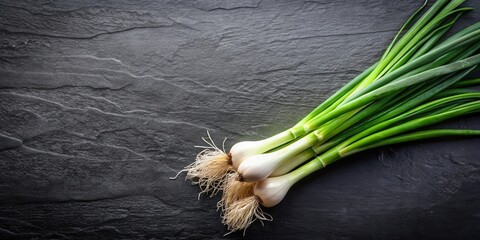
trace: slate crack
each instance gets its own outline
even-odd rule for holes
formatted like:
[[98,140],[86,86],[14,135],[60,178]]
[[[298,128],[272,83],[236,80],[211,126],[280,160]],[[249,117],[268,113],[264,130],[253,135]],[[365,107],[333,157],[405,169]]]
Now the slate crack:
[[51,34],[43,33],[39,33],[24,31],[14,31],[6,29],[0,29],[0,31],[9,34],[19,34],[51,38],[65,39],[76,40],[90,40],[96,38],[100,36],[107,35],[117,34],[126,32],[139,29],[157,29],[173,27],[178,25],[187,28],[191,30],[195,29],[180,23],[174,22],[173,24],[167,25],[142,26],[137,26],[121,29],[119,30],[102,32],[88,36],[71,36]]
[[258,1],[258,2],[251,6],[240,6],[228,8],[229,7],[217,7],[205,10],[207,12],[219,11],[220,10],[226,11],[230,11],[242,9],[254,9],[258,8],[262,1]]
[[0,217],[0,221],[8,221],[20,223],[20,224],[28,226],[39,230],[46,231],[47,231],[65,239],[69,239],[70,238],[66,235],[53,231],[42,228],[31,223],[23,220],[16,219],[4,217]]
[[[54,16],[60,14],[72,13],[78,11],[86,9],[93,9],[97,7],[95,6],[82,7],[78,8],[69,10],[59,11],[51,11],[51,13],[38,12],[34,12],[27,8],[22,7],[18,6],[14,6],[0,3],[0,7],[1,6],[8,8],[11,8],[25,11],[34,16]],[[47,4],[43,4],[42,7],[43,10],[45,10],[44,5],[46,5]]]
[[334,37],[351,36],[370,34],[382,33],[398,31],[397,29],[388,29],[390,30],[386,30],[372,31],[366,32],[348,33],[330,34],[309,36],[299,37],[284,39],[279,39],[268,42],[267,44],[277,43],[281,43],[299,40],[313,39],[318,38]]

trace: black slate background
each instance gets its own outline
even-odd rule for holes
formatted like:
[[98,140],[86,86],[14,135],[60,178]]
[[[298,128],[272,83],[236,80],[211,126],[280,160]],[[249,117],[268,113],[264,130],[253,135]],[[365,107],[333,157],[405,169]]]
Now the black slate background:
[[[0,1],[0,187],[0,239],[222,239],[226,231],[215,210],[217,198],[197,200],[197,188],[182,180],[172,181],[167,179],[193,160],[197,149],[208,128],[218,143],[228,136],[227,148],[237,141],[263,138],[288,127],[349,80],[376,60],[407,17],[423,3],[415,0],[389,1],[383,0],[361,1],[275,1],[271,0],[207,1],[67,1],[42,0],[38,1]],[[373,150],[348,158],[303,181],[294,187],[282,203],[268,211],[276,219],[263,227],[257,222],[246,233],[245,239],[407,239],[480,239],[480,184],[479,138],[434,140]],[[479,114],[447,122],[441,126],[480,129]],[[466,14],[455,29],[480,20],[479,11]],[[469,1],[466,5],[480,9],[480,1]],[[242,232],[225,237],[242,239]]]

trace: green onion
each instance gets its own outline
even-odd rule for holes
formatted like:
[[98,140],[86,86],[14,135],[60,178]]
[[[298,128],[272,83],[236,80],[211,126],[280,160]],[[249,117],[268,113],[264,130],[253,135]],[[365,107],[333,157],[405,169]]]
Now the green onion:
[[[208,193],[212,196],[223,190],[222,198],[216,207],[222,210],[222,221],[231,232],[247,228],[255,219],[264,220],[272,220],[271,216],[263,212],[260,206],[268,207],[275,206],[284,198],[290,188],[302,178],[347,156],[377,147],[435,137],[457,136],[480,136],[480,130],[465,130],[445,129],[421,130],[419,129],[445,120],[470,114],[480,112],[480,92],[469,87],[480,85],[480,79],[463,80],[466,76],[475,70],[480,63],[480,23],[474,24],[441,41],[445,35],[462,14],[473,9],[466,7],[459,7],[465,0],[438,0],[411,26],[413,20],[426,5],[421,6],[403,25],[378,61],[364,71],[319,105],[292,127],[271,137],[262,140],[241,142],[234,144],[228,153],[214,143],[209,133],[204,141],[207,145],[197,156],[196,161],[180,172],[187,172],[187,179],[200,186],[201,193]],[[409,30],[402,34],[409,25]]]

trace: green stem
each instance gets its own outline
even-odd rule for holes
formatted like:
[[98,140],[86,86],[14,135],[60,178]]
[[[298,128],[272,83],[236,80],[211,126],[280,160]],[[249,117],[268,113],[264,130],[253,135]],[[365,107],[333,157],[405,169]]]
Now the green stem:
[[398,81],[393,82],[361,96],[339,107],[333,111],[321,116],[318,116],[304,124],[305,131],[310,131],[317,128],[321,125],[347,112],[355,109],[394,92],[408,87],[417,84],[427,81],[433,78],[474,66],[480,63],[480,53],[471,57],[461,60],[414,75]]
[[461,88],[449,88],[451,89],[446,89],[440,93],[436,95],[434,99],[437,99],[449,96],[461,94],[470,93],[478,93],[479,91],[473,89]]
[[458,82],[451,87],[469,87],[473,86],[480,85],[480,78],[475,78],[477,79],[473,79],[463,80]]
[[364,151],[370,149],[390,145],[401,143],[416,141],[430,138],[434,138],[452,136],[480,136],[480,130],[468,130],[446,129],[437,129],[433,130],[427,130],[415,132],[389,138],[383,140],[375,144],[370,145],[362,148],[357,149],[356,152]]
[[423,10],[426,5],[428,1],[425,1],[424,4],[413,13],[402,26],[392,41],[389,45],[384,53],[381,58],[380,61],[384,60],[390,52],[399,37],[403,31],[418,14]]
[[409,62],[401,67],[390,73],[380,78],[371,84],[349,97],[345,102],[353,101],[354,99],[383,86],[420,66],[433,62],[443,55],[455,49],[470,45],[477,42],[480,38],[480,24],[476,30],[467,34],[461,36],[445,44],[440,47],[435,48],[431,50],[427,53]]
[[346,155],[339,155],[336,148],[332,149],[329,151],[311,160],[307,163],[290,173],[293,183],[297,182],[301,179],[316,171],[317,171],[334,162],[342,158],[352,154],[378,147],[401,143],[415,141],[432,138],[451,136],[480,136],[480,130],[465,130],[443,129],[437,129],[433,130],[427,130],[410,133],[397,136],[385,139],[380,142],[378,142],[359,148],[357,148],[355,152],[350,152]]
[[423,84],[424,86],[416,87],[405,93],[405,98],[401,99],[400,103],[394,105],[385,109],[385,111],[371,115],[371,117],[364,120],[364,122],[357,127],[342,135],[347,135],[352,136],[364,130],[382,123],[411,109],[418,106],[432,97],[441,98],[440,95],[447,96],[455,95],[455,93],[449,91],[445,91],[445,89],[461,79],[472,71],[474,67],[442,77],[436,80],[437,84]]
[[405,47],[401,49],[399,53],[392,59],[379,75],[382,76],[390,70],[395,64],[399,63],[402,65],[401,59],[404,59],[405,57],[409,58],[409,55],[411,55],[414,53],[410,50],[414,50],[422,45],[426,41],[434,35],[437,30],[432,31],[437,25],[447,17],[452,14],[458,13],[455,18],[458,18],[463,12],[473,10],[470,8],[462,8],[454,11],[448,13],[448,14],[437,17],[432,21],[427,24]]
[[416,119],[410,121],[382,131],[372,134],[346,147],[341,146],[343,148],[338,150],[341,155],[348,155],[352,153],[357,149],[373,144],[380,140],[405,132],[425,126],[437,123],[441,121],[462,115],[466,114],[480,111],[480,101],[474,101],[462,105],[451,110],[447,111],[437,114],[427,116]]
[[449,109],[451,105],[456,103],[460,103],[465,100],[471,100],[480,99],[480,93],[465,93],[467,94],[462,94],[450,96],[432,101],[412,109],[406,112],[395,117],[377,124],[351,137],[343,142],[340,147],[341,148],[345,147],[363,138],[367,137],[399,122],[408,120],[409,118],[421,115],[429,112],[433,110],[440,109],[435,112],[443,113],[445,109]]
[[332,106],[336,106],[341,103],[344,99],[342,98],[345,96],[359,83],[368,75],[370,74],[372,70],[376,67],[377,63],[375,63],[368,68],[348,83],[317,107],[305,117],[294,126],[293,128],[299,127],[328,108]]
[[[427,27],[431,22],[435,22],[435,16],[442,8],[448,1],[436,1],[433,5],[412,27],[395,45],[382,60],[374,70],[360,85],[355,92],[359,92],[374,81],[388,64],[393,61],[396,56],[402,57],[401,51],[406,48],[409,43],[417,44],[418,40],[414,41],[414,37],[420,37],[420,39],[424,37],[422,34],[417,34]],[[446,9],[450,9],[450,4],[444,8],[441,12]]]

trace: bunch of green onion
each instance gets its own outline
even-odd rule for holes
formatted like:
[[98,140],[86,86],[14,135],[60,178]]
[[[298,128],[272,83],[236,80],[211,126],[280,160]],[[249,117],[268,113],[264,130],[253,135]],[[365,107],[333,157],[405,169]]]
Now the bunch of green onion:
[[[196,161],[181,171],[187,172],[187,178],[200,186],[202,193],[208,193],[212,196],[223,190],[222,198],[217,207],[222,210],[222,221],[231,232],[244,229],[257,219],[262,220],[272,220],[271,216],[263,212],[260,206],[271,207],[276,205],[284,198],[291,186],[306,176],[340,159],[358,152],[377,147],[429,138],[456,135],[471,135],[480,136],[480,130],[466,130],[444,129],[422,130],[420,128],[448,119],[480,111],[480,92],[470,88],[480,83],[480,79],[465,80],[466,76],[474,70],[480,62],[480,23],[476,23],[447,38],[443,37],[462,14],[473,9],[460,6],[465,0],[437,0],[414,24],[410,24],[423,9],[426,3],[408,19],[380,59],[321,104],[294,126],[272,137],[257,141],[248,141],[236,143],[228,153],[216,146],[210,138],[204,140],[209,146],[197,155]],[[409,30],[403,30],[410,26]]]

